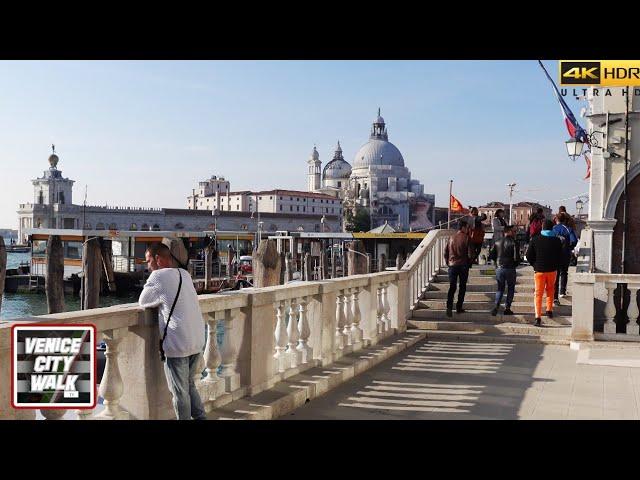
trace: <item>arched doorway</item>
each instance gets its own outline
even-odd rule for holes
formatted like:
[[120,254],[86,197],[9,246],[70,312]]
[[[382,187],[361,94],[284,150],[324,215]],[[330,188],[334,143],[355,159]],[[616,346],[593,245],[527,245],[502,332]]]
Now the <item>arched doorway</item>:
[[[625,253],[625,273],[636,274],[640,274],[640,174],[630,181],[627,187],[627,193],[629,200],[626,215],[628,224],[627,231]],[[621,273],[623,222],[624,195],[621,195],[617,204],[614,217],[618,220],[614,228],[612,244],[612,273]]]

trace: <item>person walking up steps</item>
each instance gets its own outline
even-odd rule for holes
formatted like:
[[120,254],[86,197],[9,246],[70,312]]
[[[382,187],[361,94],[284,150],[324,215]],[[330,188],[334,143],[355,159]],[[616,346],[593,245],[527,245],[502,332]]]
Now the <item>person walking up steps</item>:
[[492,317],[497,315],[506,285],[508,290],[505,305],[504,315],[513,315],[513,311],[510,309],[515,294],[516,276],[516,268],[521,262],[518,242],[515,238],[515,229],[513,225],[504,227],[504,237],[495,243],[489,255],[489,259],[495,260],[497,268],[496,273],[497,288],[495,300],[495,306],[491,313]]
[[448,273],[450,285],[448,291],[446,313],[448,317],[452,317],[453,300],[457,287],[458,279],[460,284],[456,309],[457,313],[464,313],[463,305],[470,265],[473,260],[473,255],[474,251],[468,235],[469,227],[465,221],[460,221],[458,227],[458,232],[450,238],[445,247],[444,256],[448,266]]
[[533,267],[534,271],[535,289],[535,326],[541,326],[542,295],[546,292],[546,314],[548,318],[553,318],[553,310],[554,290],[557,272],[561,263],[562,257],[562,244],[560,239],[556,237],[553,231],[553,222],[550,220],[545,220],[541,234],[534,237],[531,241],[527,250],[526,256],[529,262]]

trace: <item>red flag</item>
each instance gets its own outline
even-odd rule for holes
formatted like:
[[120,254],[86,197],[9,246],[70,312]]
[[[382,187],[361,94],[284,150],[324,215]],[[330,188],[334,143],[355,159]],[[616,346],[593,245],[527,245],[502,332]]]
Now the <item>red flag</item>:
[[591,172],[591,161],[590,159],[585,152],[584,156],[586,164],[587,164],[587,170],[586,175],[584,178],[584,180],[586,180],[590,178]]
[[465,213],[463,214],[470,213],[468,209],[463,208],[461,202],[452,195],[450,197],[450,208],[452,212],[459,213]]

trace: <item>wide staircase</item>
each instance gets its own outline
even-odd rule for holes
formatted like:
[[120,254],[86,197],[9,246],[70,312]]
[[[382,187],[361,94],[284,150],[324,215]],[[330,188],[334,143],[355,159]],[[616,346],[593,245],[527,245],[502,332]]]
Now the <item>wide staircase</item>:
[[[446,317],[446,302],[449,283],[446,269],[439,269],[427,289],[415,306],[408,327],[428,331],[428,338],[435,338],[486,342],[507,340],[519,342],[537,342],[555,344],[569,344],[571,329],[571,296],[560,299],[561,306],[554,305],[553,318],[545,317],[546,301],[543,297],[542,327],[533,326],[535,322],[534,307],[534,286],[533,269],[529,265],[518,267],[514,301],[511,308],[515,315],[504,315],[504,303],[506,299],[506,287],[499,313],[494,317],[490,313],[494,306],[496,287],[495,266],[475,265],[470,271],[463,308],[465,312],[458,314],[455,309],[458,291],[454,298],[453,317]],[[571,272],[576,268],[571,268],[569,274],[568,293],[571,293]]]

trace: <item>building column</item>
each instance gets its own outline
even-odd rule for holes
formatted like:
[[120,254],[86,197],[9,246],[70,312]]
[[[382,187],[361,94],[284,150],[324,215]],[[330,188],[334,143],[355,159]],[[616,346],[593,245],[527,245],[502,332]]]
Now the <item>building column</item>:
[[593,249],[595,253],[595,264],[596,272],[612,273],[612,244],[614,227],[617,223],[617,219],[604,219],[602,220],[589,220],[588,225],[593,231],[593,240],[594,242]]

